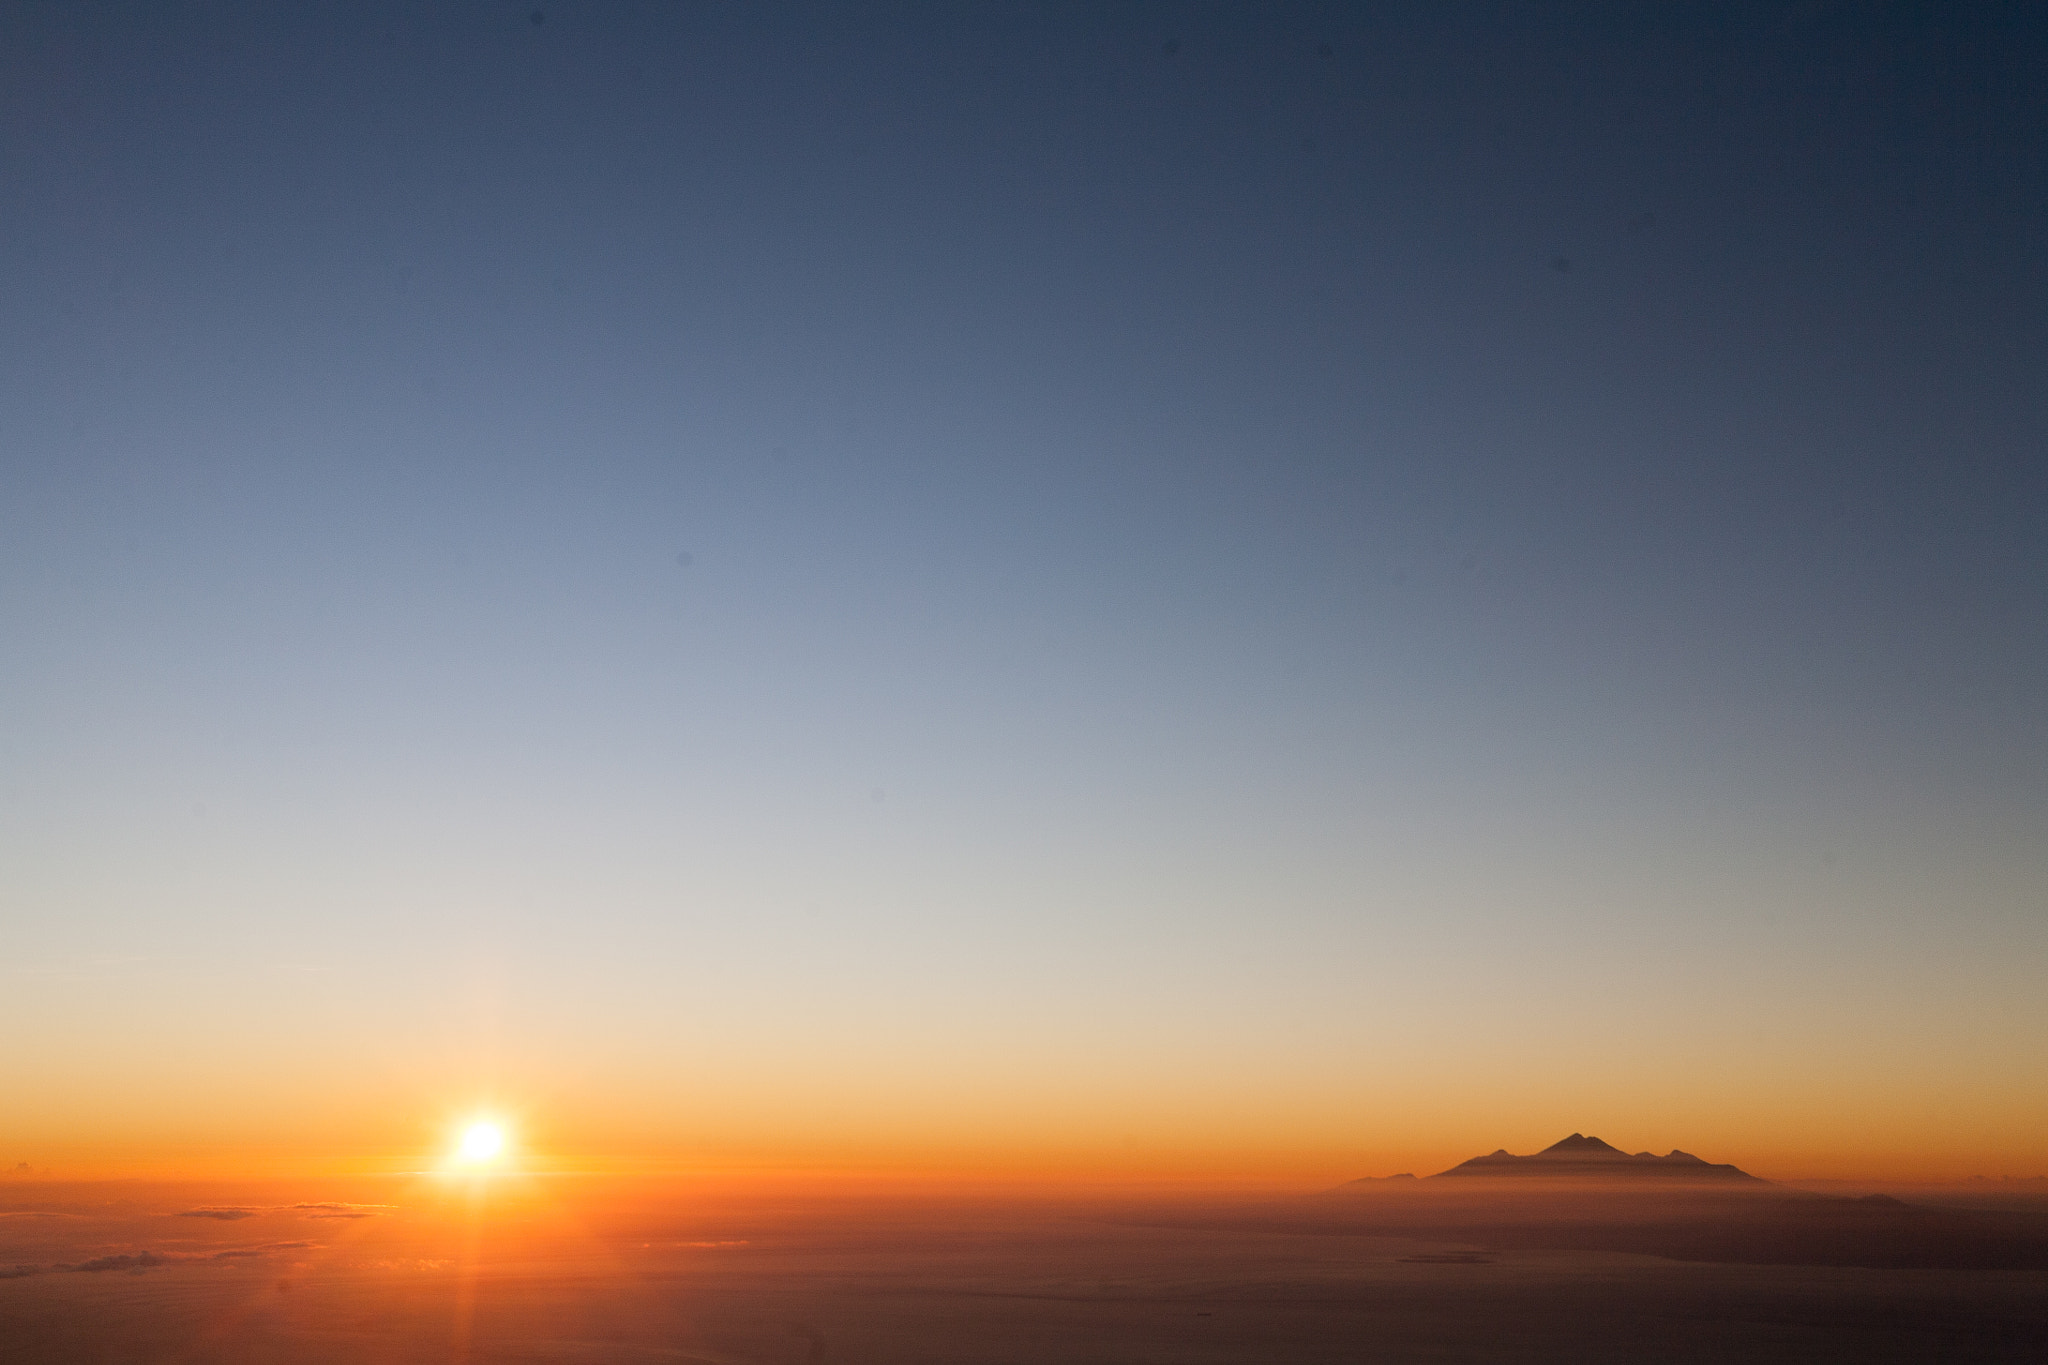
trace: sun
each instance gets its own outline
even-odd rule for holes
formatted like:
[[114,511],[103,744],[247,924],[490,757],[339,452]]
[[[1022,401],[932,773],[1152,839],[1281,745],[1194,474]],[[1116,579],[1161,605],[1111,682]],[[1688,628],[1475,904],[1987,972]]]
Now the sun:
[[456,1154],[461,1161],[472,1164],[486,1164],[498,1158],[506,1148],[506,1135],[502,1126],[496,1122],[480,1120],[467,1125],[461,1133]]

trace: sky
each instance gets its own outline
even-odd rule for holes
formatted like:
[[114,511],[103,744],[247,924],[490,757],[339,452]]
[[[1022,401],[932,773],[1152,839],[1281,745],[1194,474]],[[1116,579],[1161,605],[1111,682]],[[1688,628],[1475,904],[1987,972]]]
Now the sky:
[[507,1115],[532,1158],[565,1168],[894,1170],[1318,1180],[1435,1167],[1580,1131],[1783,1175],[2048,1175],[2048,536],[2048,7],[1860,5],[667,6],[9,5],[0,24],[0,1056],[0,1166],[94,1173],[408,1169],[464,1113]]

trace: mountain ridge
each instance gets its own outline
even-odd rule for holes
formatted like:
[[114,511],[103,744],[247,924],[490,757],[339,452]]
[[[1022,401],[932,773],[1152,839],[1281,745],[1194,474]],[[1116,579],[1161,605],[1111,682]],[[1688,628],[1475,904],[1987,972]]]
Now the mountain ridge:
[[[1765,1185],[1771,1183],[1727,1163],[1712,1163],[1677,1148],[1662,1156],[1647,1151],[1628,1153],[1596,1137],[1576,1132],[1540,1151],[1529,1155],[1515,1155],[1502,1148],[1424,1178],[1429,1181],[1498,1178],[1521,1178],[1625,1181],[1642,1179],[1669,1182],[1719,1182]],[[1364,1180],[1349,1183],[1358,1186],[1383,1182]]]

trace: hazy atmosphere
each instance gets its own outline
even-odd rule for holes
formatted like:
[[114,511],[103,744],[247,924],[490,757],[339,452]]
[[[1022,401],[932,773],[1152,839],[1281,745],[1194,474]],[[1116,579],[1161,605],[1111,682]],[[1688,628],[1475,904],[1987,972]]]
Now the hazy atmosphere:
[[506,1116],[534,1170],[815,1171],[1322,1182],[1442,1167],[1584,1130],[1788,1179],[2048,1176],[2047,615],[2048,20],[2041,5],[677,6],[535,5],[9,5],[0,26],[0,500],[0,1165],[67,1178],[416,1171],[472,1109]]
[[2048,3],[737,4],[19,3],[0,3],[0,1328],[8,1365],[2039,1365],[2048,1333]]

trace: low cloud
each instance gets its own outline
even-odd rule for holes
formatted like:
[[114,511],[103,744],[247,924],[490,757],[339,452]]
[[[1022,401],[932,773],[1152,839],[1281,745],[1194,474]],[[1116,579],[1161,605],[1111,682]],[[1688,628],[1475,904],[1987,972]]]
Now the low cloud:
[[203,1259],[217,1261],[261,1257],[273,1252],[310,1249],[318,1245],[310,1241],[300,1240],[268,1243],[258,1247],[225,1250],[204,1258],[196,1257],[189,1259]]
[[232,1222],[280,1211],[295,1213],[305,1217],[328,1219],[358,1219],[374,1217],[398,1207],[393,1205],[362,1204],[339,1201],[319,1201],[280,1206],[203,1206],[181,1211],[173,1216]]
[[290,1206],[293,1210],[303,1212],[306,1216],[316,1218],[355,1219],[374,1217],[397,1206],[389,1205],[365,1204],[332,1201],[324,1202],[301,1203]]
[[142,1270],[167,1264],[173,1258],[147,1251],[137,1254],[104,1256],[82,1262],[57,1265],[55,1269],[75,1272],[98,1273],[121,1270]]
[[26,1264],[0,1268],[0,1279],[22,1278],[48,1272],[101,1273],[120,1271],[138,1274],[170,1264],[222,1262],[263,1257],[273,1253],[316,1249],[320,1244],[306,1239],[266,1243],[250,1247],[232,1248],[209,1254],[187,1254],[150,1251],[102,1256],[75,1263],[58,1263],[46,1266]]

